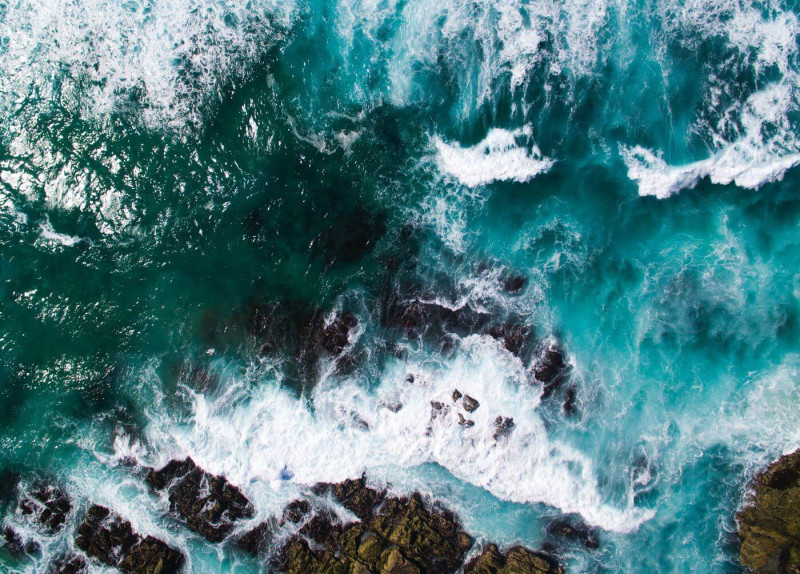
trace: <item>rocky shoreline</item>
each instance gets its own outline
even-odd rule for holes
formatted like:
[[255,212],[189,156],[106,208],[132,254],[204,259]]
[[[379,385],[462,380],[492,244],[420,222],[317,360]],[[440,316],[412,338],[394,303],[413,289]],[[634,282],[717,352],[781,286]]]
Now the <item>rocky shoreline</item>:
[[[144,469],[146,481],[154,493],[167,495],[170,514],[187,528],[213,543],[232,544],[269,565],[269,571],[291,574],[442,574],[460,572],[476,574],[557,574],[565,571],[553,554],[516,546],[501,551],[496,544],[489,544],[476,553],[472,536],[465,531],[456,515],[436,502],[425,501],[418,492],[402,498],[368,486],[365,477],[334,483],[318,483],[285,507],[281,517],[253,525],[254,507],[241,491],[221,476],[211,475],[188,459],[171,461],[160,470]],[[110,566],[126,574],[167,574],[183,572],[187,560],[180,550],[155,537],[138,534],[126,518],[105,507],[93,503],[85,512],[73,535],[77,553],[59,556],[47,567],[48,574],[77,574],[89,572],[91,562]],[[40,486],[19,497],[17,511],[32,529],[47,535],[64,530],[72,513],[78,513],[64,491],[55,486]],[[21,556],[38,552],[36,544],[9,526],[5,530],[6,550]],[[570,538],[578,531],[562,524],[556,533]]]
[[738,514],[741,564],[757,574],[782,573],[793,573],[800,572],[800,449],[790,454],[782,456],[770,465],[755,478],[750,500]]

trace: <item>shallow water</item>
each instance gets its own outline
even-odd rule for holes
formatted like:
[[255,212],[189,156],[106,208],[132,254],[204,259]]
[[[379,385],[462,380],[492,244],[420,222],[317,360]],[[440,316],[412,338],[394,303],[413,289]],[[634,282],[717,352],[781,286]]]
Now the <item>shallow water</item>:
[[[130,520],[138,531],[158,536],[186,552],[192,572],[251,572],[264,567],[231,547],[206,543],[165,515],[165,506],[121,460],[130,456],[151,467],[185,455],[242,488],[262,516],[274,514],[307,485],[360,475],[399,492],[420,491],[459,511],[465,526],[481,540],[541,546],[549,519],[571,513],[598,530],[598,551],[562,541],[557,551],[570,571],[738,571],[734,517],[750,477],[767,461],[800,445],[798,240],[800,121],[797,5],[791,2],[431,1],[66,1],[0,2],[0,468],[7,486],[41,477],[61,481],[80,509],[92,502],[108,505]],[[454,329],[445,346],[441,337],[408,338],[386,323],[392,297],[416,298],[530,327],[536,339],[517,357],[481,329]],[[302,355],[301,325],[314,311],[328,318],[345,311],[359,319],[348,348],[349,368]],[[572,366],[568,383],[548,398],[531,379],[536,345],[557,339]],[[5,572],[38,572],[71,544],[79,510],[61,535],[39,539],[42,550],[18,559],[0,549]],[[458,426],[456,409],[430,424],[430,401],[447,401],[455,388],[480,400],[471,429]],[[491,424],[498,414],[515,418],[509,440],[494,441]],[[528,281],[518,294],[502,289],[508,273],[522,273]],[[272,330],[253,328],[253,316],[282,318]],[[575,413],[563,410],[568,391],[574,394]],[[3,520],[20,527],[10,505]]]

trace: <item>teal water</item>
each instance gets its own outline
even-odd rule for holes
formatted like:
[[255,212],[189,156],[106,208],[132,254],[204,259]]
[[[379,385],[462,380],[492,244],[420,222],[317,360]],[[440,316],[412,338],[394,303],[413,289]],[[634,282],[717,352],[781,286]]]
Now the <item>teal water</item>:
[[[800,119],[797,5],[791,2],[693,0],[689,2],[378,1],[240,2],[232,0],[38,2],[0,3],[0,466],[6,502],[15,485],[43,477],[62,482],[78,507],[64,534],[40,540],[41,552],[18,559],[0,547],[0,564],[8,572],[44,572],[51,558],[69,548],[82,508],[93,502],[113,507],[141,532],[161,537],[188,554],[190,572],[257,572],[266,568],[227,545],[210,545],[175,522],[123,459],[154,465],[186,455],[241,487],[264,517],[276,513],[305,486],[361,474],[398,492],[419,490],[456,509],[478,539],[541,546],[549,519],[570,513],[597,529],[601,546],[593,551],[569,542],[556,549],[567,567],[576,572],[738,572],[734,516],[751,477],[766,461],[800,446],[798,184]],[[558,340],[569,358],[576,413],[564,413],[565,388],[548,398],[530,381],[536,355],[514,356],[483,332],[457,332],[445,347],[438,338],[408,339],[385,323],[387,305],[399,296],[476,309],[532,329],[537,341]],[[302,357],[298,324],[315,312],[328,317],[343,310],[357,316],[348,369]],[[444,421],[428,430],[429,401],[447,398],[454,387],[481,400],[472,430]],[[488,428],[496,415],[513,416],[517,426],[507,442],[495,445]],[[515,295],[501,289],[508,270],[526,275],[527,285]],[[253,317],[279,317],[273,330],[254,328]],[[397,414],[384,407],[392,400],[405,405]],[[19,523],[8,505],[3,521]]]

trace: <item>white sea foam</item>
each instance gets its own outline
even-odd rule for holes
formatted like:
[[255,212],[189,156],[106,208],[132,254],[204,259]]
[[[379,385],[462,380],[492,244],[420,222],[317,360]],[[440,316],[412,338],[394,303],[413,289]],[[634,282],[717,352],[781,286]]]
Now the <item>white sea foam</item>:
[[[170,456],[191,455],[203,468],[219,473],[252,492],[263,492],[269,498],[293,496],[299,485],[309,485],[319,481],[334,481],[359,475],[363,470],[375,470],[391,480],[392,468],[405,469],[434,461],[459,478],[484,488],[503,499],[526,503],[543,502],[567,512],[580,513],[588,523],[613,531],[629,532],[650,518],[654,512],[634,507],[631,499],[625,508],[618,508],[604,500],[591,459],[569,445],[550,439],[538,412],[538,391],[527,384],[523,365],[492,338],[472,336],[462,341],[462,350],[451,360],[437,365],[422,355],[390,366],[381,374],[382,385],[372,393],[357,381],[323,381],[308,398],[299,399],[274,384],[262,384],[248,400],[240,399],[244,387],[233,385],[218,400],[191,392],[194,414],[191,425],[177,425],[164,414],[156,415],[149,435],[163,463]],[[516,426],[508,438],[495,441],[493,421],[499,415],[513,417]],[[470,414],[450,398],[455,388],[481,401],[478,410]],[[445,405],[439,416],[432,417],[432,400]],[[471,429],[459,425],[459,414],[475,422]],[[414,374],[414,384],[406,381],[407,373]]]
[[532,137],[532,130],[527,126],[521,129],[513,131],[497,128],[492,128],[481,142],[471,147],[463,147],[459,144],[448,144],[438,137],[433,137],[436,148],[438,165],[442,171],[453,176],[466,186],[474,187],[498,181],[527,182],[539,174],[548,171],[555,162],[544,156],[534,143],[528,147],[524,142]]
[[97,115],[125,106],[128,98],[141,98],[145,120],[155,126],[170,124],[181,127],[201,119],[203,105],[219,96],[224,83],[232,77],[241,76],[258,55],[280,38],[283,30],[291,23],[294,3],[265,0],[253,2],[232,2],[215,0],[154,2],[94,0],[87,2],[47,0],[28,0],[7,6],[0,15],[5,40],[0,55],[0,104],[7,112],[23,102],[32,90],[40,97],[57,100],[67,106],[76,105],[86,114]]
[[661,199],[668,197],[684,189],[690,189],[696,186],[703,178],[708,177],[713,184],[733,184],[754,190],[765,184],[782,179],[786,171],[800,163],[800,151],[773,158],[764,150],[746,148],[742,142],[724,148],[718,153],[707,159],[680,166],[671,166],[662,158],[650,150],[637,146],[630,148],[622,147],[621,153],[628,169],[628,178],[637,182],[640,196],[655,196]]
[[39,224],[40,230],[40,237],[42,240],[54,242],[67,247],[73,247],[83,241],[90,243],[92,242],[87,239],[75,236],[72,236],[55,231],[48,218]]
[[[776,10],[767,14],[759,6],[707,0],[695,0],[677,10],[675,5],[668,3],[664,19],[667,38],[676,34],[689,38],[726,37],[730,47],[738,51],[741,58],[720,58],[709,63],[708,87],[703,107],[690,132],[700,135],[713,151],[709,158],[683,165],[669,165],[659,153],[637,146],[621,146],[620,151],[627,166],[629,177],[638,183],[640,195],[653,195],[662,199],[694,185],[707,176],[714,184],[731,184],[753,189],[782,178],[787,171],[800,163],[800,140],[797,136],[798,124],[792,118],[800,108],[797,92],[800,77],[796,63],[800,25],[794,13]],[[748,91],[735,70],[741,70],[741,75],[756,74],[758,90]]]

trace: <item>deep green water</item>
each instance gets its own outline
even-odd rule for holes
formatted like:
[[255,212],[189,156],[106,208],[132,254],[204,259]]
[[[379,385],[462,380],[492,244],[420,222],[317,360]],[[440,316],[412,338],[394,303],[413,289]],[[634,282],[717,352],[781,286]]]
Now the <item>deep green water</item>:
[[[5,500],[38,476],[62,482],[78,506],[64,534],[40,540],[41,552],[17,559],[0,547],[3,572],[44,572],[50,559],[69,548],[83,508],[93,502],[111,506],[142,532],[161,537],[188,554],[190,572],[254,572],[264,568],[231,547],[207,544],[174,521],[122,458],[155,466],[190,454],[204,469],[227,476],[256,503],[260,518],[275,513],[307,485],[361,474],[401,492],[419,490],[456,509],[478,539],[541,546],[548,521],[564,512],[596,527],[602,545],[595,552],[569,542],[557,549],[568,569],[578,572],[738,572],[734,515],[757,468],[800,444],[799,175],[798,20],[793,2],[615,2],[454,0],[289,2],[65,0],[0,3],[0,467]],[[409,340],[384,323],[391,298],[434,300],[453,308],[470,307],[533,329],[537,340],[557,339],[570,358],[576,414],[563,412],[566,387],[548,399],[530,381],[536,353],[515,357],[487,334],[459,332],[451,349],[438,339]],[[307,316],[344,311],[357,316],[349,370],[301,357],[300,326]],[[430,404],[457,388],[481,400],[471,430],[445,419],[427,433]],[[489,426],[497,414],[514,417],[516,428],[507,443],[494,444]],[[518,295],[502,291],[503,276],[522,272],[529,281]],[[267,310],[280,319],[270,333],[253,327],[253,316]],[[25,531],[9,505],[3,519]],[[397,414],[384,407],[390,400],[405,405]]]

